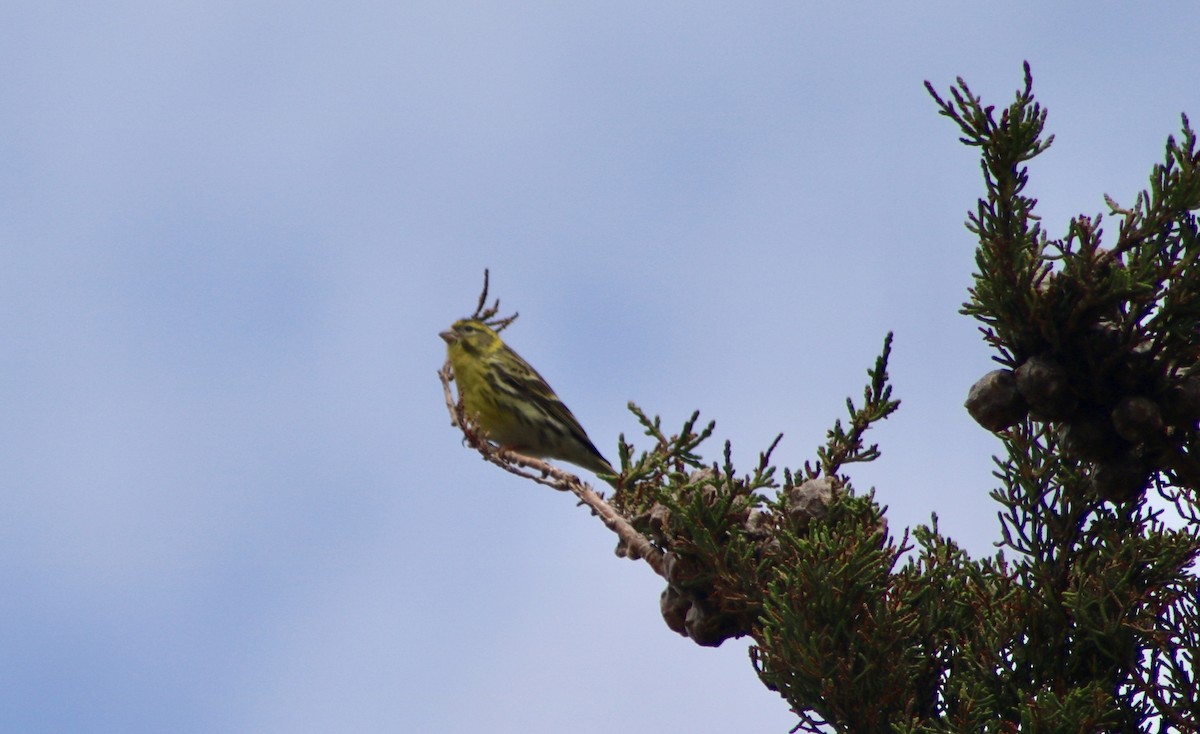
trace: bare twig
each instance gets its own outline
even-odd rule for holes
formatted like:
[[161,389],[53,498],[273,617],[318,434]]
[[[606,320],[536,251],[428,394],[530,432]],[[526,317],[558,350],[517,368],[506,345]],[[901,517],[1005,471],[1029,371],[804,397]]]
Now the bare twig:
[[486,303],[489,287],[489,270],[485,267],[484,274],[484,283],[474,312],[474,316],[477,317],[484,312],[484,308]]
[[631,552],[629,557],[641,557],[659,575],[665,579],[663,553],[638,531],[592,487],[578,477],[541,460],[492,445],[466,415],[459,401],[455,400],[450,385],[453,375],[448,361],[437,373],[443,385],[445,402],[453,425],[461,430],[467,445],[479,452],[484,459],[511,473],[557,490],[571,492],[612,530]]

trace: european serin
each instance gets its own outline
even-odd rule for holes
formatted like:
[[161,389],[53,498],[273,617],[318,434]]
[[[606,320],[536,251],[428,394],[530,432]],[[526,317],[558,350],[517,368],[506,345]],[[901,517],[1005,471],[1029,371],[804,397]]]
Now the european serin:
[[440,334],[445,341],[459,396],[465,409],[486,432],[488,438],[501,446],[532,457],[561,459],[598,474],[615,475],[616,471],[595,447],[577,420],[536,370],[504,343],[496,332],[478,319],[462,319]]

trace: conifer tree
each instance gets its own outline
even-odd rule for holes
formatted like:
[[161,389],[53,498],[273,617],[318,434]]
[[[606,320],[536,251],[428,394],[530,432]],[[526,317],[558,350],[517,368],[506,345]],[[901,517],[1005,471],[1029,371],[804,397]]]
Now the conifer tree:
[[[643,560],[666,581],[660,605],[667,627],[701,645],[715,646],[732,637],[750,636],[752,665],[764,684],[781,695],[800,719],[796,730],[851,732],[1200,732],[1196,660],[1200,645],[1200,514],[1197,510],[1200,487],[1200,275],[1196,212],[1200,207],[1200,151],[1185,115],[1179,139],[1168,136],[1164,161],[1153,166],[1148,187],[1126,206],[1104,197],[1118,233],[1104,238],[1101,215],[1074,217],[1062,238],[1048,237],[1026,192],[1028,162],[1051,146],[1027,64],[1023,86],[998,116],[959,79],[945,99],[926,83],[939,111],[959,129],[962,143],[979,149],[985,192],[966,222],[977,241],[975,281],[961,312],[977,321],[998,366],[972,386],[965,406],[977,423],[1001,441],[991,497],[999,506],[995,556],[973,559],[933,523],[893,535],[872,492],[857,492],[845,471],[880,454],[865,432],[899,408],[886,374],[892,335],[887,335],[860,401],[847,400],[847,422],[835,421],[814,459],[795,469],[775,467],[768,446],[748,473],[734,469],[729,444],[715,462],[699,453],[714,428],[694,415],[674,433],[631,403],[650,445],[640,450],[621,437],[618,489],[608,499],[567,472],[491,445],[451,396],[449,369],[441,372],[448,408],[472,447],[509,471],[578,495],[618,536],[617,555]],[[498,302],[487,307],[487,280],[474,316],[498,325]]]

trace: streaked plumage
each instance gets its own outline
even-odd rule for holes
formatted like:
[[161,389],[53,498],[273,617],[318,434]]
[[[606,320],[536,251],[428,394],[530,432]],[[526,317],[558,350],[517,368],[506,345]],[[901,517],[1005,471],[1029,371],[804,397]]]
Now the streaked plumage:
[[564,460],[598,474],[616,475],[616,471],[595,447],[577,420],[537,371],[505,344],[497,333],[479,320],[463,318],[439,335],[447,342],[447,350],[460,398],[466,410],[497,444],[529,456]]

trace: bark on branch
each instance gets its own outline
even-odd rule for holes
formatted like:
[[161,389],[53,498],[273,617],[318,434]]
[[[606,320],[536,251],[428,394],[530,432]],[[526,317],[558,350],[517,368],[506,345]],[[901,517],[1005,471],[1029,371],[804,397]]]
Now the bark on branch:
[[455,399],[450,386],[453,376],[449,361],[437,372],[443,387],[445,400],[452,424],[463,433],[465,443],[480,453],[484,459],[511,473],[557,490],[571,492],[599,518],[605,526],[619,537],[629,557],[643,559],[661,577],[666,578],[663,553],[638,531],[592,487],[578,477],[544,461],[498,447],[490,443],[465,412],[460,402]]

